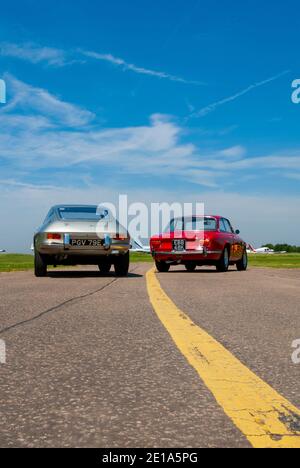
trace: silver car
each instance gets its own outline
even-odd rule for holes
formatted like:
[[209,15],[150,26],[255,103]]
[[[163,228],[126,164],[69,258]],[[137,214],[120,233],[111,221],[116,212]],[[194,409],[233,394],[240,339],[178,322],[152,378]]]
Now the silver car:
[[101,273],[107,274],[113,265],[117,276],[127,276],[129,268],[130,235],[110,213],[107,209],[96,206],[64,205],[53,207],[49,212],[43,224],[34,237],[35,271],[36,277],[43,277],[47,275],[47,265],[98,265]]

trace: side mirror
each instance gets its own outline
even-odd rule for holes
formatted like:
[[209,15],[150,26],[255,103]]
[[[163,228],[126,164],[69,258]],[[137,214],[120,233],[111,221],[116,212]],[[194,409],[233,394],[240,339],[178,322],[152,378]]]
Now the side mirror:
[[236,230],[235,233],[237,235],[241,234],[240,233],[240,230]]

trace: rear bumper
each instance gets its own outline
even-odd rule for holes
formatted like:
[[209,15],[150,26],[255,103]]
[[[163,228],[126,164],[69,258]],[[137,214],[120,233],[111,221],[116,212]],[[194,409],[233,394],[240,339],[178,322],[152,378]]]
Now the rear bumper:
[[73,256],[76,257],[92,257],[115,256],[126,254],[130,249],[130,244],[114,243],[108,248],[106,250],[103,246],[95,248],[96,247],[72,247],[67,245],[59,244],[51,244],[43,243],[38,245],[37,249],[40,254],[58,257],[67,257],[69,258]]
[[204,250],[202,251],[186,251],[182,252],[172,251],[166,252],[168,251],[153,251],[152,254],[154,259],[158,261],[165,261],[169,262],[182,263],[190,261],[195,261],[201,263],[207,263],[219,260],[222,254],[222,250]]

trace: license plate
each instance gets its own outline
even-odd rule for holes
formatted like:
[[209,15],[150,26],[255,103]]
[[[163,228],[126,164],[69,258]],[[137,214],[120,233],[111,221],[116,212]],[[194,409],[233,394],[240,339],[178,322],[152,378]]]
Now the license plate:
[[71,246],[76,247],[101,247],[102,245],[102,241],[99,239],[71,239]]
[[186,250],[186,241],[184,240],[174,240],[173,243],[173,250],[177,252],[182,252]]

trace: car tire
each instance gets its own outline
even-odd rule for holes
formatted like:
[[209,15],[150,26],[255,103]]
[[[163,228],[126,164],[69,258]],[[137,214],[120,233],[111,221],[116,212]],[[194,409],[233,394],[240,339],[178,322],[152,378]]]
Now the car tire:
[[46,277],[47,275],[47,263],[44,256],[42,256],[39,252],[35,250],[34,264],[34,268],[35,276],[38,277]]
[[105,261],[103,262],[98,265],[100,273],[103,274],[108,274],[110,272],[112,264],[108,261]]
[[185,267],[188,272],[193,272],[195,271],[197,267],[196,263],[191,262],[186,264],[185,263]]
[[246,249],[243,254],[243,256],[236,264],[237,270],[240,271],[246,271],[248,266],[248,257]]
[[170,268],[170,264],[165,263],[167,262],[161,261],[155,261],[156,265],[157,271],[161,273],[165,273],[169,272]]
[[230,256],[228,247],[227,246],[224,250],[220,260],[219,261],[216,266],[218,272],[227,272],[229,268],[230,260]]
[[125,277],[128,275],[130,262],[129,252],[126,254],[121,256],[115,260],[115,265],[114,265],[116,277]]

